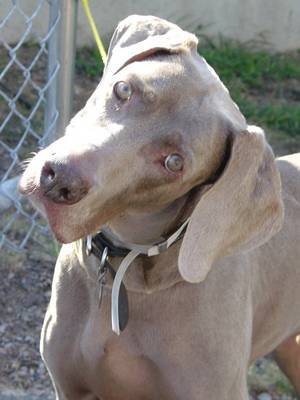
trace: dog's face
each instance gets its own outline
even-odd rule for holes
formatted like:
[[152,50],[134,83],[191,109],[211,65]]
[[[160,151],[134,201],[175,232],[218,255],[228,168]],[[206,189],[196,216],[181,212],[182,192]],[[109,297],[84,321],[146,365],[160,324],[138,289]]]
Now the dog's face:
[[[233,144],[237,136],[248,130],[244,118],[230,97],[227,90],[211,67],[197,53],[197,40],[193,35],[183,31],[177,26],[154,17],[142,17],[134,16],[123,21],[115,32],[109,52],[108,62],[101,82],[85,106],[73,119],[67,128],[66,135],[35,156],[24,173],[20,183],[21,192],[30,196],[45,213],[56,236],[61,242],[70,242],[98,230],[101,225],[127,210],[155,211],[168,205],[197,185],[204,184],[219,171],[228,151],[228,143]],[[264,151],[264,140],[261,134],[251,134],[259,143],[260,153]],[[262,160],[261,155],[253,173],[257,172]],[[245,142],[244,149],[250,144]]]
[[[224,119],[218,110],[222,101],[238,113],[221,82],[205,61],[196,55],[195,45],[192,41],[192,48],[186,47],[185,52],[172,53],[167,49],[152,50],[150,54],[137,55],[131,60],[115,72],[110,73],[110,63],[102,81],[83,109],[73,119],[67,129],[65,136],[37,154],[23,175],[20,186],[23,193],[30,194],[45,212],[56,237],[63,242],[70,242],[96,230],[109,219],[129,208],[150,210],[162,207],[184,194],[193,186],[207,180],[219,166],[226,140]],[[244,119],[239,116],[242,124]]]

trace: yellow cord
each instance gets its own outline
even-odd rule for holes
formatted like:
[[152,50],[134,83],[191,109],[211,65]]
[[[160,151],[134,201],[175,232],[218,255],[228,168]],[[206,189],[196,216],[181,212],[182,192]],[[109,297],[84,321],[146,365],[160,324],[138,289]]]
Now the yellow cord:
[[105,65],[107,61],[107,55],[103,44],[99,35],[93,18],[89,7],[88,0],[82,0],[83,7],[88,20],[95,39],[97,45],[99,50],[100,55],[104,64]]

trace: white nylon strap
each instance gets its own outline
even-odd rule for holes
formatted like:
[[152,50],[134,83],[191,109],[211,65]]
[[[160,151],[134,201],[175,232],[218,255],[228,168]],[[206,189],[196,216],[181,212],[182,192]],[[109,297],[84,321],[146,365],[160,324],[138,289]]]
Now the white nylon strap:
[[114,279],[112,289],[111,304],[111,308],[112,330],[118,335],[120,335],[119,314],[119,297],[120,287],[124,276],[129,266],[132,262],[140,253],[132,249],[123,260],[120,265],[117,271]]
[[126,243],[126,247],[132,250],[138,251],[139,253],[150,256],[154,256],[159,254],[161,253],[170,247],[178,238],[187,226],[190,220],[190,218],[188,218],[180,227],[177,231],[172,234],[168,239],[161,242],[155,245],[139,245],[130,243]]
[[147,255],[150,256],[158,255],[159,254],[163,251],[167,249],[176,241],[188,224],[190,220],[190,218],[188,218],[181,226],[178,230],[171,235],[166,241],[162,242],[157,245],[152,246],[150,249],[148,249]]

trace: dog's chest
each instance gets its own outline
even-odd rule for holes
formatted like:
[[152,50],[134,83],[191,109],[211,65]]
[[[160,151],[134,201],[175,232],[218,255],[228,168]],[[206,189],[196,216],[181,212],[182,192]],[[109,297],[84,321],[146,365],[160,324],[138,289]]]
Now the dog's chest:
[[94,392],[104,400],[113,398],[117,400],[136,399],[183,399],[189,385],[183,381],[185,365],[190,367],[194,356],[195,372],[199,366],[196,355],[190,344],[195,342],[196,338],[191,338],[188,320],[193,319],[193,315],[196,311],[193,306],[187,307],[185,315],[179,310],[178,295],[176,302],[172,301],[172,292],[163,299],[157,294],[143,296],[139,295],[129,294],[130,313],[128,326],[120,336],[115,335],[111,330],[110,315],[110,295],[106,292],[101,309],[92,309],[82,336],[80,345],[81,355],[84,361],[87,379]]

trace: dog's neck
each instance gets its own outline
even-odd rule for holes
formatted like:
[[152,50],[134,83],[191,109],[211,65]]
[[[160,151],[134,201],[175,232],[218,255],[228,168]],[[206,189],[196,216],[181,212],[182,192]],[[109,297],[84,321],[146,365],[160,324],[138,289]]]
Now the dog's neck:
[[101,229],[105,236],[113,242],[116,246],[129,247],[128,245],[134,243],[136,244],[149,245],[156,243],[167,237],[172,230],[177,229],[185,216],[187,199],[189,195],[188,193],[162,209],[152,212],[128,212],[119,216],[110,222]]
[[[128,245],[133,243],[150,245],[169,237],[191,214],[203,190],[196,188],[167,206],[163,209],[152,213],[127,213],[109,222],[101,231],[118,247],[129,247]],[[141,256],[134,260],[124,278],[124,282],[128,291],[149,292],[165,289],[183,280],[178,271],[178,265],[177,261],[181,242],[180,240],[168,249],[157,256],[151,257],[145,256]],[[116,270],[120,264],[120,258],[112,257],[110,261]]]

